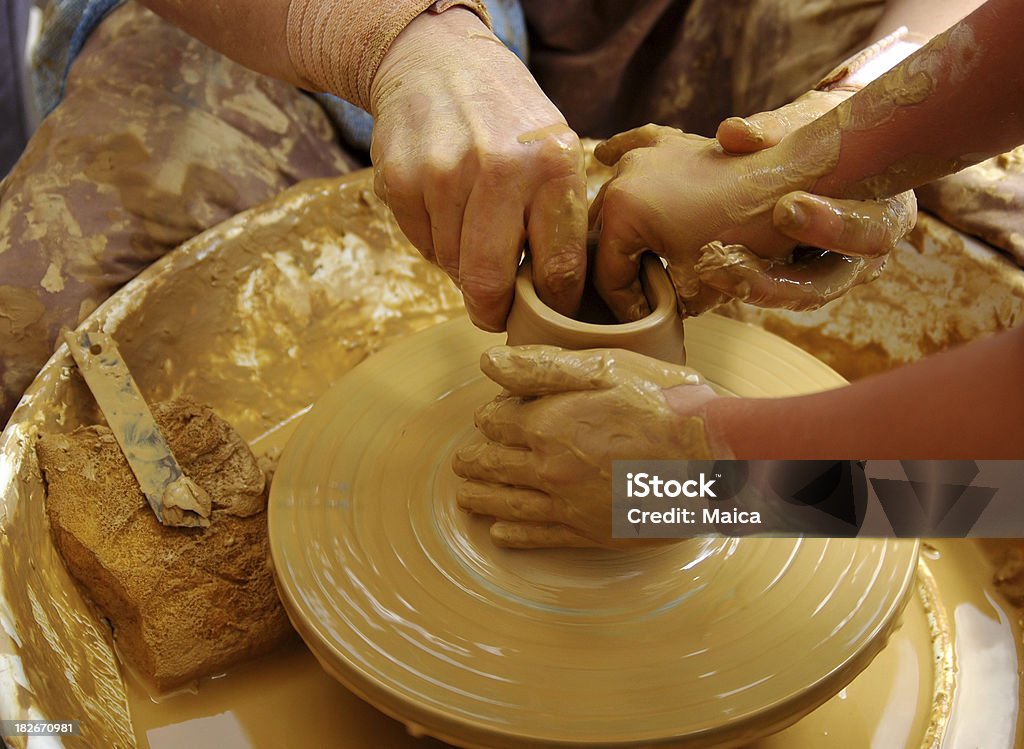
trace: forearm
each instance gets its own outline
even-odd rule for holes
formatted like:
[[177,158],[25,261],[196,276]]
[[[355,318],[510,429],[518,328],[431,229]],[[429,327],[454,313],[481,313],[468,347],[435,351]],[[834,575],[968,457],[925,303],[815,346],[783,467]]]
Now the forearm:
[[1017,48],[1024,35],[1024,14],[1020,14],[1018,0],[991,0],[987,4],[806,129],[809,141],[835,142],[835,131],[839,132],[837,165],[811,189],[819,194],[855,198],[882,197],[910,189],[1007,150],[1024,141],[1024,115],[1018,105],[1024,95],[1024,69],[1019,63]]
[[257,4],[249,0],[218,0],[214,2],[190,2],[186,0],[139,0],[143,5],[212,48],[248,68],[301,87],[305,82],[295,69],[289,57],[286,33],[290,0],[263,0]]
[[712,440],[726,444],[738,459],[995,459],[1024,458],[1024,397],[1020,394],[1024,376],[1024,326],[843,388],[807,396],[779,399],[717,399],[707,406],[706,419]]
[[195,2],[188,0],[141,0],[147,7],[223,54],[249,68],[312,91],[332,93],[369,110],[371,85],[378,68],[392,43],[412,20],[430,8],[437,13],[436,23],[444,25],[450,22],[442,11],[451,6],[465,6],[476,14],[483,29],[490,22],[481,0],[391,0],[385,3],[362,0],[265,0],[257,4],[248,0],[218,0],[214,2]]

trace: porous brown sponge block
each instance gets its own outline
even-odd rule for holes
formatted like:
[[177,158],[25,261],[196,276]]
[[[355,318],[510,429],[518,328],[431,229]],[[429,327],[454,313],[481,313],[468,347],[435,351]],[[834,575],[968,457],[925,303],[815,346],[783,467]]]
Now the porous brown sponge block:
[[290,626],[276,594],[270,565],[265,508],[265,479],[248,447],[233,429],[206,407],[186,398],[154,405],[153,413],[186,474],[211,495],[214,508],[208,529],[163,527],[154,515],[110,430],[104,426],[81,427],[69,434],[42,435],[36,449],[47,487],[47,510],[55,543],[70,571],[110,621],[119,655],[157,690],[169,690],[205,675],[216,674],[234,662],[266,652],[288,635]]

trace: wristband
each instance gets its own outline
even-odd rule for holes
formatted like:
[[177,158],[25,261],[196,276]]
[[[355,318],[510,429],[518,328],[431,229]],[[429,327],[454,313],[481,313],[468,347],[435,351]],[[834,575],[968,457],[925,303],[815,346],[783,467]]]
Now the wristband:
[[364,0],[290,0],[286,28],[287,49],[293,67],[306,89],[331,93],[369,111],[371,84],[385,54],[397,36],[411,21],[425,11],[437,14],[457,5],[473,11],[490,27],[490,20],[482,0],[398,0],[369,3]]

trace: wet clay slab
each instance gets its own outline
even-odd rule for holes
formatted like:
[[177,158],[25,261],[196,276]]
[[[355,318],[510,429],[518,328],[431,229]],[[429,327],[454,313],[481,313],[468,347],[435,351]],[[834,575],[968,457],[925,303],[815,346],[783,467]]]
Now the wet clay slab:
[[[472,411],[498,391],[478,370],[479,353],[502,339],[477,331],[463,318],[423,331],[387,349],[343,378],[303,419],[286,450],[272,486],[269,512],[271,551],[285,607],[299,631],[326,669],[371,703],[415,728],[464,746],[633,745],[672,739],[677,747],[724,746],[776,731],[827,700],[850,682],[883,647],[910,592],[917,556],[916,541],[877,540],[708,538],[630,552],[562,550],[525,552],[497,549],[488,539],[487,522],[458,510],[450,455],[472,432]],[[689,363],[725,391],[752,396],[795,394],[839,385],[841,379],[811,357],[762,331],[720,317],[687,321]]]

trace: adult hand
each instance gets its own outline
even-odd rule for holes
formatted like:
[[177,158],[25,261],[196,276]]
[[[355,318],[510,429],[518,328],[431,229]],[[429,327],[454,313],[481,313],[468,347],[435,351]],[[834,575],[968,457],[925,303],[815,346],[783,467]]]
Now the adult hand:
[[469,315],[477,326],[490,331],[503,331],[511,301],[514,278],[525,240],[529,240],[536,289],[543,302],[565,314],[574,314],[582,293],[586,263],[587,199],[583,153],[579,139],[553,104],[546,98],[522,63],[470,11],[455,7],[438,15],[426,13],[413,20],[393,42],[374,78],[371,95],[375,123],[371,153],[375,171],[375,192],[390,206],[402,231],[427,259],[438,264],[462,289]]
[[452,462],[456,473],[467,479],[456,495],[460,506],[471,512],[496,518],[489,531],[495,544],[511,547],[598,546],[636,545],[637,541],[616,541],[611,538],[611,463],[620,459],[709,459],[712,453],[700,413],[706,403],[717,397],[694,371],[623,350],[570,351],[550,346],[496,346],[481,356],[481,370],[507,391],[477,411],[476,424],[485,439],[460,448]]

